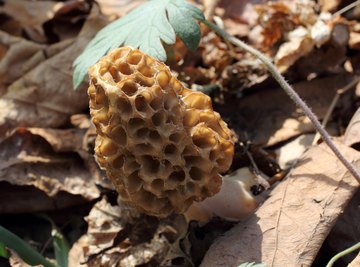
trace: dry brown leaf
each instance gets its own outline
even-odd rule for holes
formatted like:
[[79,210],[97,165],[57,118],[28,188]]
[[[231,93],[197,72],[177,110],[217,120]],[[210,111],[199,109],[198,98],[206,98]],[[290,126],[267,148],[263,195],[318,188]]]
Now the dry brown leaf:
[[21,38],[12,36],[0,31],[0,44],[7,48],[2,57],[0,57],[0,96],[6,93],[8,86],[29,71],[30,71],[43,61],[62,51],[72,43],[71,39],[48,46],[36,44]]
[[85,256],[87,253],[86,249],[83,249],[89,246],[88,236],[85,234],[86,235],[81,236],[72,246],[69,252],[68,259],[68,267],[88,267],[88,265],[86,262]]
[[[313,127],[309,120],[296,107],[286,94],[280,89],[274,90],[263,90],[244,97],[240,101],[235,98],[226,99],[226,106],[216,108],[225,118],[227,117],[234,124],[230,126],[236,130],[239,135],[246,135],[245,140],[251,140],[253,143],[268,146],[284,141],[301,134],[313,131]],[[295,89],[298,93],[312,109],[321,120],[326,113],[338,89],[342,88],[346,85],[353,79],[351,75],[345,74],[340,74],[335,76],[307,81],[301,82],[293,85]]]
[[221,82],[226,89],[230,92],[234,93],[238,96],[242,94],[244,90],[261,83],[266,80],[269,76],[268,70],[266,68],[262,63],[253,56],[247,53],[240,56],[239,61],[234,64],[230,65],[228,64],[224,70],[221,75],[222,80]]
[[360,252],[359,252],[355,259],[347,266],[349,267],[356,267],[360,266]]
[[[116,205],[116,206],[111,205],[104,197],[101,201],[96,203],[93,207],[89,214],[85,219],[88,222],[89,254],[87,255],[96,254],[112,246],[116,237],[118,233],[126,227],[126,223],[131,223],[129,218],[124,211],[123,213],[121,207]],[[128,218],[129,222],[126,222]]]
[[295,67],[292,70],[294,75],[300,79],[307,79],[316,77],[317,74],[341,72],[348,53],[347,46],[349,38],[349,27],[345,24],[340,23],[333,25],[330,40],[318,49],[313,49],[309,54],[304,57],[300,58],[293,67]]
[[308,27],[300,26],[294,30],[287,33],[287,41],[280,46],[275,56],[275,63],[278,68],[280,72],[284,72],[291,66],[300,58],[305,56],[311,52],[315,47],[319,48],[320,47],[329,41],[332,36],[331,32],[333,26],[329,26],[333,24],[333,23],[328,22],[332,19],[330,14],[321,13],[316,22],[312,25],[308,25]]
[[44,60],[44,55],[36,53],[43,50],[45,46],[28,41],[19,37],[15,37],[8,34],[0,30],[0,45],[3,49],[0,55],[0,96],[4,94],[6,87],[20,77],[29,70],[39,63]]
[[227,44],[222,41],[214,32],[210,32],[201,40],[200,47],[203,51],[202,53],[203,61],[206,66],[213,67],[220,73],[232,60]]
[[[30,267],[32,266],[28,264],[23,261],[16,253],[17,252],[11,251],[11,254],[9,260],[9,265],[12,267]],[[36,265],[32,267],[40,267],[43,265]]]
[[299,27],[293,31],[289,33],[289,41],[282,44],[279,49],[275,57],[275,64],[281,73],[283,73],[301,57],[309,53],[314,47],[314,42],[310,35],[309,31],[303,27]]
[[[35,136],[38,136],[47,141],[47,142],[56,153],[75,152],[79,154],[82,159],[87,170],[96,184],[108,189],[113,190],[114,188],[111,182],[106,177],[105,173],[101,171],[93,156],[94,152],[94,147],[96,135],[96,131],[94,126],[90,124],[89,115],[82,115],[82,122],[78,121],[82,126],[75,129],[61,129],[39,128],[21,128],[21,131],[28,132]],[[76,117],[81,117],[79,113]]]
[[254,6],[259,16],[259,23],[262,27],[263,43],[265,49],[269,48],[282,38],[285,33],[292,29],[299,24],[299,19],[297,14],[293,14],[290,7],[285,2],[281,1],[276,3],[272,2],[262,5]]
[[[256,8],[259,14],[259,26],[253,28],[249,35],[251,40],[263,50],[274,56],[275,64],[282,73],[288,70],[296,62],[311,52],[322,46],[329,43],[330,38],[332,37],[331,32],[334,26],[342,22],[336,18],[335,19],[328,13],[317,14],[314,1],[309,0],[301,1],[298,0],[294,1],[283,1],[271,2],[261,5],[257,5]],[[313,72],[318,73],[320,70]],[[335,37],[338,33],[333,35]]]
[[[58,205],[62,207],[71,205],[85,200],[91,200],[99,197],[99,192],[95,186],[96,177],[92,176],[85,167],[83,162],[75,153],[55,153],[50,143],[39,134],[34,134],[25,129],[18,129],[0,143],[0,175],[1,189],[0,212],[13,212],[20,211],[25,212],[38,211],[55,207]],[[69,147],[63,146],[58,141],[57,145],[60,151],[70,151]],[[49,140],[55,135],[41,133]],[[29,201],[30,196],[35,198]],[[68,196],[73,194],[75,198]]]
[[55,13],[52,19],[47,21],[43,24],[43,28],[47,30],[46,31],[47,42],[52,43],[56,42],[70,39],[74,39],[79,33],[91,10],[91,6],[93,5],[93,1],[75,0],[65,1],[61,7]]
[[[231,267],[244,262],[261,262],[269,266],[311,266],[314,259],[324,240],[349,201],[358,188],[358,184],[325,144],[313,147],[303,155],[289,177],[272,191],[271,195],[249,220],[239,224],[229,231],[215,242],[207,253],[201,265],[206,267],[219,266]],[[347,159],[360,166],[360,153],[337,142],[337,145]]]
[[85,110],[88,105],[88,99],[85,85],[77,90],[73,90],[72,81],[72,63],[96,32],[106,23],[106,19],[99,15],[99,10],[94,7],[92,13],[88,18],[79,36],[69,47],[38,65],[21,78],[10,85],[7,92],[0,100],[0,108],[2,111],[0,115],[0,139],[10,129],[20,126],[45,127],[56,127],[65,123],[72,114]]
[[[288,33],[294,30],[300,26],[307,27],[311,27],[316,22],[317,18],[314,8],[314,2],[309,0],[301,1],[295,0],[297,1],[279,1],[273,2],[271,1],[261,5],[256,5],[255,8],[258,13],[258,24],[262,26],[261,34],[263,37],[259,39],[262,43],[261,48],[267,51],[278,42],[284,39]],[[254,39],[255,43],[260,43],[255,40]]]
[[99,5],[102,13],[107,16],[114,17],[121,17],[125,15],[134,8],[143,3],[146,0],[96,0]]
[[72,125],[76,127],[76,128],[83,129],[87,129],[91,127],[91,123],[90,116],[87,114],[75,114],[70,117],[70,118]]
[[79,195],[74,195],[64,192],[59,192],[55,197],[50,197],[41,190],[33,186],[23,186],[13,185],[7,182],[0,182],[0,213],[5,214],[34,213],[38,212],[42,212],[70,207],[78,205],[84,205],[86,201]]
[[314,139],[315,134],[306,134],[300,136],[279,148],[276,153],[277,155],[279,166],[283,169],[290,168],[306,150],[312,143]]
[[[360,221],[360,205],[359,207],[360,199],[360,190],[358,190],[339,218],[334,226],[325,242],[328,247],[333,251],[334,251],[334,255],[352,246],[360,241],[360,227],[358,222]],[[350,263],[355,256],[357,252],[356,251],[345,256],[338,260],[344,266],[348,263]]]
[[84,135],[86,131],[85,129],[81,130],[82,129],[57,129],[35,128],[27,128],[26,130],[35,135],[41,136],[43,138],[51,145],[55,152],[76,152],[82,149],[82,142]]
[[42,25],[53,17],[57,10],[59,10],[65,3],[50,1],[37,1],[15,0],[5,0],[4,5],[0,7],[0,13],[4,13],[9,16],[10,16],[19,23],[26,34],[28,36],[33,40],[37,42],[45,42],[46,40],[45,34]]
[[318,2],[321,7],[321,10],[327,12],[332,12],[336,11],[336,10],[342,2],[342,0],[319,0]]
[[353,49],[359,50],[360,48],[360,33],[356,32],[350,32],[349,42],[349,46],[352,50]]
[[265,2],[262,0],[245,0],[241,1],[233,0],[203,0],[203,8],[205,17],[211,21],[215,14],[215,17],[216,22],[219,22],[224,25],[224,29],[230,34],[233,35],[246,37],[249,31],[250,26],[252,26],[256,23],[258,16],[254,8],[254,4],[259,4],[259,2]]
[[[85,266],[106,266],[133,267],[151,262],[160,266],[162,262],[169,261],[174,257],[182,255],[179,245],[180,239],[184,237],[187,231],[187,224],[182,216],[178,215],[165,219],[159,220],[155,217],[151,217],[138,214],[135,210],[126,206],[118,205],[112,205],[104,198],[95,205],[86,219],[89,226],[87,236],[82,238],[70,251],[70,256],[77,255],[78,259],[88,259]],[[68,267],[80,266],[78,261],[72,260]]]

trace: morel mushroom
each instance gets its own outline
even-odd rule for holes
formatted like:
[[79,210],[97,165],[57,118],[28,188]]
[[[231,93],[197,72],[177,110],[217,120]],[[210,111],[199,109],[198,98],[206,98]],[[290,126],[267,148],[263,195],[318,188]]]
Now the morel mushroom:
[[142,212],[161,217],[167,216],[173,212],[184,213],[194,201],[200,201],[217,193],[220,189],[222,180],[218,173],[228,170],[232,161],[234,150],[233,135],[218,113],[213,111],[211,100],[207,95],[187,89],[174,77],[167,66],[136,49],[123,47],[111,51],[89,70],[90,84],[88,91],[90,99],[90,112],[98,133],[95,150],[96,158],[99,164],[105,171],[124,201],[130,202]]

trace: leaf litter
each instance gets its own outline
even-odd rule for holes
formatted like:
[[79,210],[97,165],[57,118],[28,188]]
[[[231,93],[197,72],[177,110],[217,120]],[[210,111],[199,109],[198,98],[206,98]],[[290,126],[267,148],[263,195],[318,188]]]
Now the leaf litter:
[[[322,145],[313,147],[302,156],[288,178],[274,189],[270,196],[252,217],[233,228],[215,242],[207,253],[201,266],[232,266],[244,262],[261,262],[269,266],[310,266],[323,242],[343,210],[358,188],[358,184],[345,169],[338,160],[326,146]],[[353,161],[359,166],[360,162],[360,154],[355,151],[337,143],[348,158]]]
[[[358,213],[357,195],[350,201],[357,188],[342,166],[323,144],[310,146],[314,131],[311,124],[278,87],[261,64],[250,55],[233,47],[201,26],[203,36],[196,52],[191,51],[177,39],[173,47],[165,47],[169,63],[183,82],[206,91],[213,99],[215,108],[235,131],[240,139],[229,178],[238,175],[253,177],[256,171],[266,174],[268,183],[272,186],[267,190],[256,185],[245,191],[258,208],[253,216],[251,211],[238,223],[214,217],[203,222],[188,221],[181,215],[160,219],[138,214],[118,201],[112,186],[92,157],[96,134],[87,114],[88,102],[85,80],[77,91],[73,91],[71,78],[73,61],[101,28],[116,18],[121,17],[144,1],[127,1],[99,0],[97,5],[82,1],[43,1],[34,3],[20,0],[9,1],[0,7],[4,22],[0,27],[0,187],[0,214],[46,212],[59,213],[80,205],[88,205],[87,229],[77,229],[81,234],[73,242],[69,257],[69,266],[239,266],[262,262],[268,266],[325,265],[330,256],[351,245],[360,232],[353,215]],[[213,10],[214,20],[225,29],[260,49],[273,59],[286,77],[319,117],[323,119],[337,91],[351,82],[358,71],[359,29],[357,20],[349,20],[349,15],[334,18],[328,12],[334,12],[344,5],[344,1],[319,1],[319,7],[312,1],[280,1],[274,2],[219,0]],[[358,114],[348,123],[359,104],[359,94],[351,90],[341,96],[333,112],[327,127],[331,134],[344,137],[345,145],[358,148]],[[341,145],[348,158],[358,162],[358,152]],[[197,7],[211,6],[211,1],[197,1]],[[353,260],[357,253],[343,260],[344,265]],[[13,257],[11,265],[15,266],[20,260]],[[14,10],[16,5],[22,5],[18,15]],[[39,15],[31,15],[35,8]],[[238,168],[246,168],[246,174]],[[288,171],[290,176],[282,180]]]

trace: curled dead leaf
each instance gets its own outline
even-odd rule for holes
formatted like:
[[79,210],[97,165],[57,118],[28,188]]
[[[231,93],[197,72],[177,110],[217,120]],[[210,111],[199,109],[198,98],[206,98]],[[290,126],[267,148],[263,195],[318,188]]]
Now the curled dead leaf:
[[[139,214],[135,210],[121,204],[117,205],[112,205],[104,198],[93,207],[86,219],[89,226],[87,235],[81,239],[81,242],[77,242],[70,252],[70,256],[76,254],[78,258],[84,258],[86,266],[104,266],[133,267],[145,264],[156,264],[156,266],[168,266],[173,258],[180,256],[184,256],[179,246],[179,242],[185,235],[187,231],[187,224],[183,217],[178,215],[165,219],[160,219]],[[69,267],[81,266],[78,261],[73,260]]]
[[0,108],[2,111],[0,115],[0,141],[7,131],[19,126],[48,127],[56,127],[65,123],[72,114],[85,110],[88,106],[88,99],[85,86],[75,91],[72,87],[72,63],[96,32],[106,23],[106,19],[99,15],[99,10],[94,7],[92,13],[89,17],[77,39],[69,46],[59,53],[47,59],[33,68],[24,75],[9,86],[7,92],[0,100]]
[[12,36],[6,32],[0,31],[0,47],[2,48],[0,54],[0,96],[4,94],[8,85],[9,85],[42,61],[44,60],[44,55],[41,53],[45,46],[28,41],[19,37]]
[[275,57],[275,63],[280,72],[284,72],[292,65],[301,57],[309,53],[314,47],[314,43],[310,36],[308,30],[303,27],[300,27],[289,33],[289,41],[281,45]]
[[[46,130],[33,129],[29,130],[22,128],[12,131],[12,134],[0,143],[0,167],[1,199],[0,212],[9,212],[24,211],[28,212],[54,208],[58,205],[61,207],[68,206],[85,200],[91,200],[99,197],[99,192],[95,186],[96,178],[85,167],[84,163],[76,153],[71,153],[71,147],[77,148],[75,144],[69,145],[70,141],[63,143],[58,140],[54,144],[52,139],[55,135],[53,130],[46,134]],[[29,196],[36,196],[32,201],[28,201]],[[63,153],[56,153],[53,147],[58,149]],[[71,140],[75,142],[76,138],[69,138]],[[60,137],[61,130],[56,134]],[[36,199],[40,204],[36,206]],[[69,195],[76,196],[74,199]],[[23,194],[20,198],[21,191]]]
[[59,10],[65,3],[50,1],[43,1],[39,2],[35,1],[17,0],[5,0],[3,5],[0,6],[0,13],[4,13],[11,17],[20,24],[23,31],[25,31],[26,35],[31,37],[31,39],[37,42],[45,42],[46,40],[45,34],[42,25],[53,17],[57,10]]
[[114,17],[121,17],[125,15],[131,10],[139,5],[145,1],[143,0],[99,0],[97,1],[100,7],[102,13],[107,16]]

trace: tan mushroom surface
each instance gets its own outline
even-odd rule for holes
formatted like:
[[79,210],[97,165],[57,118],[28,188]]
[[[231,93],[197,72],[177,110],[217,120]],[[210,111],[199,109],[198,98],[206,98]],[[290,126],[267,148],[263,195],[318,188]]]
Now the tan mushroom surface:
[[180,213],[185,212],[194,201],[200,201],[217,193],[220,189],[222,180],[218,173],[226,171],[231,166],[234,150],[234,136],[218,113],[214,112],[210,97],[202,93],[187,89],[176,79],[167,66],[136,49],[128,47],[113,49],[89,70],[90,85],[88,90],[92,120],[97,130],[95,153],[100,167],[104,169],[124,201],[129,202],[142,212],[152,215],[163,217],[175,212]]

